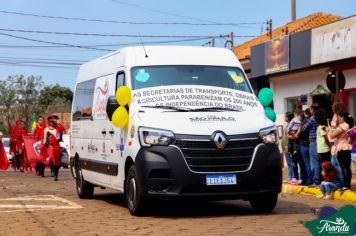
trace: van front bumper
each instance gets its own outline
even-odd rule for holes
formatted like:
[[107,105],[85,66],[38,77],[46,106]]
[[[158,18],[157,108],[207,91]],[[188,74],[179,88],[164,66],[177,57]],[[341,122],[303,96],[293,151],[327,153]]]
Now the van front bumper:
[[281,192],[282,180],[282,176],[280,154],[277,146],[273,144],[259,144],[255,149],[254,156],[252,162],[247,170],[238,172],[225,172],[236,174],[237,185],[229,185],[207,186],[206,181],[207,174],[221,174],[221,172],[213,172],[205,173],[195,172],[190,169],[181,150],[175,146],[155,146],[148,148],[141,148],[135,160],[136,173],[138,178],[139,189],[141,194],[147,197],[163,196],[190,197],[197,196],[212,199],[249,199],[260,196],[262,194],[277,194]]

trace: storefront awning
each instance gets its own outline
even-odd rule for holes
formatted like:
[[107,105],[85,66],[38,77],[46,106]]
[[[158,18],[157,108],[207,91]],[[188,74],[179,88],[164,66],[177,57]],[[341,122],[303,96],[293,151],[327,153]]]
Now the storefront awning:
[[317,86],[310,94],[311,96],[322,95],[328,95],[332,93],[322,85],[317,85]]

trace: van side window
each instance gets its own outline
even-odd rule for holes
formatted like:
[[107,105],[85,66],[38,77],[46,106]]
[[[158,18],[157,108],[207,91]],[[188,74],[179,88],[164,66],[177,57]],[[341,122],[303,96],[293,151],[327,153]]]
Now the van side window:
[[94,95],[95,84],[96,80],[89,80],[91,81],[87,81],[80,83],[78,83],[75,92],[74,100],[73,105],[73,121],[85,119],[91,119],[92,117],[92,107]]
[[124,72],[120,72],[117,74],[116,81],[116,90],[120,87],[124,85],[125,85],[125,74]]

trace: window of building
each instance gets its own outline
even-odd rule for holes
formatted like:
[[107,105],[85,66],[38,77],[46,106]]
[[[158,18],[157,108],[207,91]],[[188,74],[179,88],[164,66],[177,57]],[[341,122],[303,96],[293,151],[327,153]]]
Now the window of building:
[[92,107],[94,94],[95,84],[96,80],[89,80],[91,81],[87,81],[80,83],[78,83],[76,88],[73,105],[73,121],[84,119],[91,119],[92,117]]
[[300,108],[297,105],[298,97],[293,97],[295,98],[286,98],[286,103],[287,107],[286,111],[288,112],[292,112],[298,108]]

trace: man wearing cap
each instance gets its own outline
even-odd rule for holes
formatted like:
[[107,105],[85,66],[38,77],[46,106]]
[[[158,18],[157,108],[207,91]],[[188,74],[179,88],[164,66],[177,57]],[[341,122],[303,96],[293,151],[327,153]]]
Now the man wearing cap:
[[45,128],[44,133],[44,137],[45,143],[48,147],[48,156],[52,159],[54,167],[53,169],[54,175],[54,181],[58,181],[58,174],[60,167],[61,148],[59,143],[60,141],[62,129],[65,127],[59,127],[59,131],[57,128],[58,128],[58,116],[52,114],[47,117],[48,123],[48,127]]
[[66,131],[65,128],[59,121],[59,117],[57,115],[53,114],[52,115],[52,116],[54,120],[57,125],[56,128],[60,136],[59,138],[59,142],[63,142],[63,133],[67,132]]
[[319,109],[319,105],[317,103],[313,103],[311,106],[310,111],[312,116],[306,121],[302,127],[302,133],[306,133],[309,132],[309,147],[310,163],[311,171],[313,178],[313,182],[312,186],[316,186],[320,185],[321,181],[321,168],[320,159],[317,152],[316,136],[317,126],[318,126],[315,120],[314,116],[315,112]]

